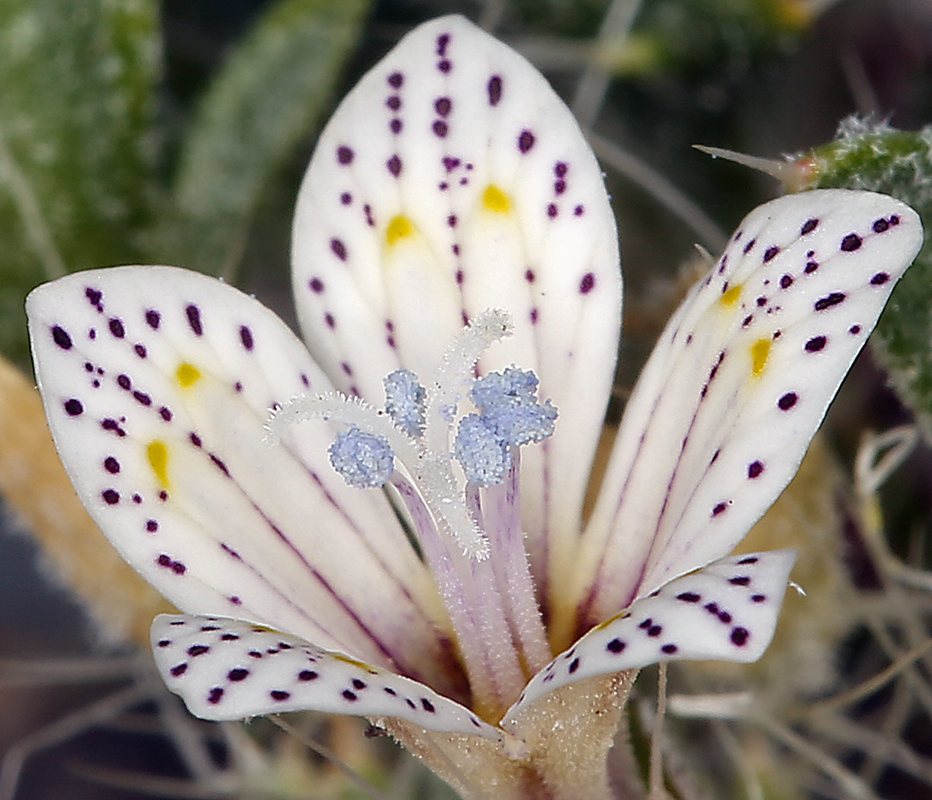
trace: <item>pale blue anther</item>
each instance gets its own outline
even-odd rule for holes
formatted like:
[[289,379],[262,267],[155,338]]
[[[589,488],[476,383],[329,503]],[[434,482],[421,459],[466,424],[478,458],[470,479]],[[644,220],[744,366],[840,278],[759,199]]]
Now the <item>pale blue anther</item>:
[[[538,403],[536,395],[539,380],[533,372],[510,367],[500,373],[494,372],[475,381],[469,396],[481,413],[467,416],[461,421],[456,438],[454,452],[469,479],[483,486],[501,482],[511,464],[510,448],[542,440],[552,435],[558,411],[548,399],[544,404]],[[495,447],[500,454],[496,456]]]
[[405,369],[398,369],[386,376],[383,381],[386,397],[386,410],[398,428],[410,436],[419,437],[423,433],[425,424],[426,390],[418,381],[415,373]]
[[492,373],[475,381],[469,396],[480,411],[483,420],[508,446],[519,446],[532,442],[538,442],[552,435],[558,412],[549,399],[542,405],[537,402],[536,394],[539,380],[532,371],[509,367],[501,373]]
[[387,440],[383,437],[362,431],[352,425],[349,430],[339,433],[329,449],[330,461],[334,468],[350,486],[357,488],[371,488],[383,486],[390,478],[394,470],[394,454]]
[[471,414],[461,419],[454,444],[454,454],[462,466],[468,481],[483,486],[488,486],[502,481],[511,465],[511,455],[509,449],[495,433],[487,426],[479,415]]

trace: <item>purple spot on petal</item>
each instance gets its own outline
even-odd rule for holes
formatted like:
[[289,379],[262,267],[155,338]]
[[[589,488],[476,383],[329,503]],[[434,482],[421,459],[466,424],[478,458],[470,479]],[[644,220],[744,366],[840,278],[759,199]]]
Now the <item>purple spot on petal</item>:
[[94,289],[90,287],[86,287],[85,291],[85,295],[89,302],[99,313],[103,313],[102,296],[103,296],[101,291]]
[[251,330],[246,326],[244,325],[240,327],[240,338],[243,346],[247,351],[251,351],[254,346],[254,342]]
[[61,327],[56,325],[51,329],[53,341],[61,348],[67,350],[72,347],[72,340],[68,333]]
[[804,223],[800,231],[800,235],[806,235],[812,232],[818,226],[819,220],[815,218],[811,218]]
[[838,304],[844,301],[846,296],[844,293],[838,292],[833,292],[828,295],[816,301],[813,308],[817,311],[822,311]]
[[490,78],[487,85],[488,100],[490,105],[495,106],[500,102],[502,95],[502,77],[495,75]]
[[848,233],[843,239],[840,246],[840,249],[845,252],[851,252],[860,248],[862,244],[862,240],[861,237],[854,233]]
[[812,338],[807,341],[804,348],[809,353],[821,351],[825,347],[827,340],[826,336],[821,335]]
[[746,644],[750,636],[749,632],[746,628],[740,627],[736,627],[731,631],[731,635],[730,637],[733,644],[740,647]]
[[189,325],[196,336],[202,336],[203,331],[199,308],[193,304],[189,304],[185,310]]
[[342,261],[347,261],[347,250],[345,245],[339,238],[331,238],[330,245],[331,251]]

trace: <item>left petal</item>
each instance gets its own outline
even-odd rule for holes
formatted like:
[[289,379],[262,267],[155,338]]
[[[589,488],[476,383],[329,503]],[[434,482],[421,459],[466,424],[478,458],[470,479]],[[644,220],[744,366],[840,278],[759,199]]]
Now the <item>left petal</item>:
[[890,197],[863,191],[821,190],[782,197],[761,206],[746,217],[708,277],[695,287],[666,327],[627,404],[600,495],[585,534],[580,563],[582,618],[575,622],[586,627],[670,579],[730,552],[790,481],[844,376],[872,329],[895,284],[912,261],[922,242],[922,225],[915,211]]
[[205,616],[161,615],[152,623],[151,640],[156,664],[169,689],[182,697],[193,716],[210,720],[238,720],[259,715],[291,711],[309,710],[369,717],[397,717],[431,730],[472,734],[498,740],[501,734],[466,708],[424,685],[337,652],[326,651],[300,638],[238,620]]
[[326,392],[331,386],[294,334],[267,308],[230,286],[194,272],[166,267],[123,267],[77,273],[37,289],[29,296],[28,309],[37,375],[54,440],[82,502],[125,559],[180,609],[253,619],[406,671],[409,675],[443,675],[442,616],[433,582],[406,539],[388,502],[379,492],[359,492],[347,486],[326,461],[332,434],[325,423],[313,422],[287,430],[279,447],[266,443],[263,428],[270,406],[303,391]]
[[529,704],[553,689],[590,677],[672,660],[710,660],[752,662],[760,658],[772,639],[790,572],[796,557],[796,550],[783,550],[734,556],[717,561],[696,572],[671,581],[653,594],[635,601],[628,609],[596,627],[532,678],[519,700],[504,716],[503,726]]
[[481,363],[481,372],[514,364],[538,373],[541,397],[551,399],[561,412],[555,435],[543,446],[523,453],[522,490],[531,555],[538,577],[565,560],[575,542],[585,486],[611,387],[620,323],[621,287],[616,227],[599,167],[574,118],[543,77],[525,59],[461,17],[444,17],[418,27],[360,81],[339,107],[321,137],[299,195],[294,223],[293,284],[301,327],[312,353],[339,387],[377,402],[382,396],[382,377],[402,365],[429,381],[446,348],[467,321],[488,308],[506,308],[516,321],[514,337],[495,345]]

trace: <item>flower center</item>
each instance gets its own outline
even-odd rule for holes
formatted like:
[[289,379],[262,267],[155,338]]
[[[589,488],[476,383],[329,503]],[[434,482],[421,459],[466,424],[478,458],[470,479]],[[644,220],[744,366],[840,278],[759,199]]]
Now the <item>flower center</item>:
[[[447,349],[441,365],[426,387],[409,370],[397,370],[385,378],[386,406],[384,412],[343,396],[297,397],[275,412],[267,427],[273,440],[278,426],[316,417],[347,424],[329,450],[331,463],[351,486],[362,488],[389,487],[401,501],[424,558],[432,570],[450,616],[473,695],[473,708],[494,723],[518,697],[528,679],[552,659],[534,588],[521,523],[520,446],[541,441],[553,434],[557,410],[549,401],[537,402],[538,376],[513,366],[477,379],[474,374],[475,362],[490,344],[512,333],[510,315],[494,310],[479,315]],[[476,411],[458,415],[459,407],[467,395]]]

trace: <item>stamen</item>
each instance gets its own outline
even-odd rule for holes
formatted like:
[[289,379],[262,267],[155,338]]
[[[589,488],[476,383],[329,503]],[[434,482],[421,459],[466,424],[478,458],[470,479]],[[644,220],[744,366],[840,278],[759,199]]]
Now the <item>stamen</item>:
[[389,479],[394,471],[394,454],[388,441],[383,437],[362,431],[352,425],[349,430],[338,434],[335,441],[328,450],[332,466],[346,481],[349,485],[358,488],[373,488],[383,486]]
[[479,415],[471,414],[461,420],[454,445],[454,454],[460,463],[469,482],[483,487],[502,482],[511,462],[510,450]]
[[386,410],[393,420],[395,425],[411,437],[420,437],[424,431],[426,406],[426,389],[418,382],[415,373],[405,369],[398,369],[388,375],[383,381],[386,395]]
[[[518,447],[552,435],[558,410],[549,402],[537,402],[538,376],[515,367],[475,379],[475,363],[489,345],[511,333],[512,325],[508,312],[491,310],[478,315],[446,351],[442,363],[424,387],[412,372],[400,368],[385,378],[386,408],[381,412],[357,399],[335,394],[294,398],[272,412],[266,427],[268,440],[277,442],[286,426],[316,418],[347,426],[329,449],[332,466],[352,487],[369,488],[391,484],[406,507],[423,554],[436,579],[455,630],[475,701],[494,719],[533,674],[551,657],[530,571],[521,524]],[[451,442],[457,407],[467,393],[478,412],[464,415]],[[453,469],[453,455],[463,467],[463,475]]]
[[510,313],[500,309],[491,309],[483,312],[474,319],[448,348],[444,355],[443,363],[434,382],[435,389],[429,398],[426,430],[429,448],[436,451],[447,452],[449,445],[449,428],[454,419],[457,406],[462,397],[463,389],[473,381],[473,367],[484,351],[493,343],[511,335],[513,331],[513,323]]
[[532,442],[538,442],[552,435],[558,412],[549,399],[542,405],[537,402],[536,392],[539,381],[533,372],[510,367],[501,373],[492,373],[475,381],[469,395],[481,414],[468,415],[460,423],[455,442],[455,453],[469,481],[484,487],[501,482],[511,465],[513,448]]
[[393,424],[391,418],[358,398],[350,398],[337,392],[315,396],[299,395],[272,409],[265,424],[265,439],[270,444],[280,444],[283,431],[291,427],[310,420],[318,419],[341,423],[364,430],[387,440],[398,459],[403,462],[413,462],[417,460],[418,450],[409,438]]
[[536,392],[539,381],[535,374],[512,366],[499,373],[494,372],[475,381],[469,396],[481,412],[481,418],[512,448],[532,442],[539,442],[552,435],[558,412],[549,399],[542,405],[537,402]]
[[520,478],[520,452],[514,448],[512,465],[503,481],[481,492],[483,527],[494,555],[489,560],[506,607],[506,616],[525,676],[529,678],[546,665],[552,657],[538,603],[521,525]]
[[441,532],[455,540],[461,548],[464,554],[474,560],[481,561],[489,557],[489,547],[485,536],[470,515],[464,502],[462,489],[457,485],[452,472],[449,454],[425,453],[422,457],[414,476],[425,501],[437,519]]

